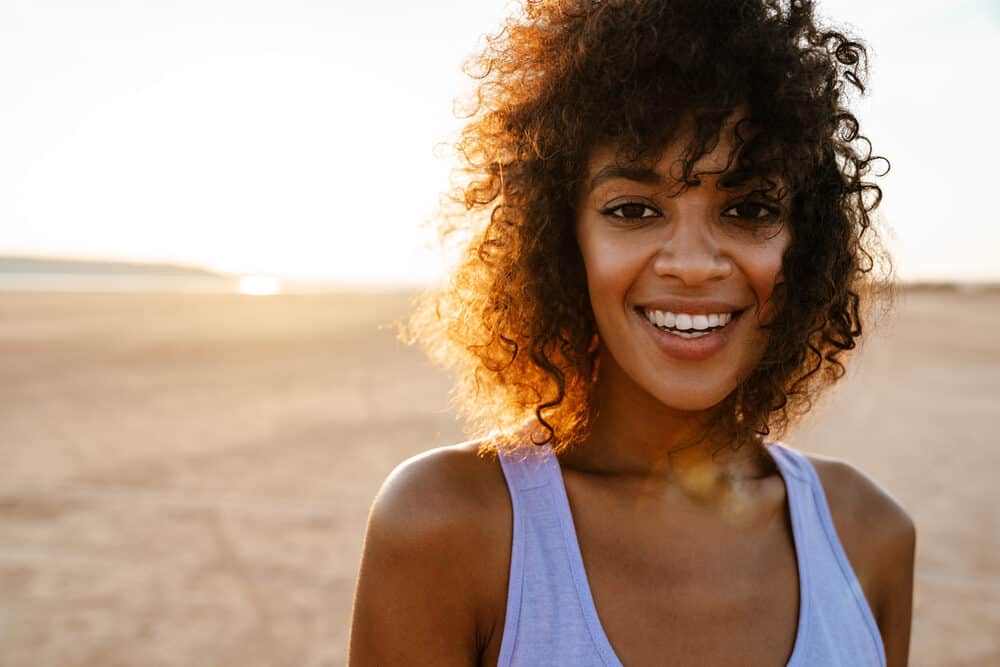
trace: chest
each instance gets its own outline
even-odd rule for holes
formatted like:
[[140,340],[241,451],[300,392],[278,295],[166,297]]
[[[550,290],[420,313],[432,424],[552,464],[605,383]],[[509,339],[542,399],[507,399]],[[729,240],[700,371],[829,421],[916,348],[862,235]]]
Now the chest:
[[795,548],[788,513],[784,504],[767,521],[755,520],[746,523],[712,520],[695,512],[672,513],[644,508],[642,503],[610,503],[599,495],[590,494],[568,482],[567,487],[579,549],[596,612],[605,636],[621,662],[629,667],[664,664],[665,655],[676,665],[785,665],[792,651],[798,626],[799,583]]

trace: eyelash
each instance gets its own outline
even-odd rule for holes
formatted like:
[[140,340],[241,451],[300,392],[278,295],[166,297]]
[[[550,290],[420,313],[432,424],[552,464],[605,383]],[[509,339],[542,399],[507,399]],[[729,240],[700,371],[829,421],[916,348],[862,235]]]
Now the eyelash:
[[[661,214],[658,210],[642,202],[625,202],[606,208],[601,211],[602,214],[625,220],[635,221],[660,216]],[[655,215],[647,215],[631,216],[619,215],[618,212],[628,207],[642,208],[644,213],[651,210]]]
[[[750,201],[743,201],[730,206],[723,211],[723,217],[733,217],[753,221],[762,221],[777,217],[780,211],[777,207],[758,202]],[[739,215],[729,216],[725,215],[727,211],[733,210],[745,206],[755,207],[766,214],[762,216],[743,216]]]
[[[781,210],[774,206],[752,201],[744,201],[731,205],[722,211],[722,217],[753,221],[764,221],[778,216]],[[624,220],[635,221],[662,216],[658,210],[642,202],[625,202],[602,210],[602,214]],[[727,215],[727,212],[746,206],[755,207],[766,215],[749,216],[743,215]],[[642,214],[638,216],[628,216],[618,214],[627,207],[643,208]],[[647,211],[652,211],[654,215],[643,215]]]

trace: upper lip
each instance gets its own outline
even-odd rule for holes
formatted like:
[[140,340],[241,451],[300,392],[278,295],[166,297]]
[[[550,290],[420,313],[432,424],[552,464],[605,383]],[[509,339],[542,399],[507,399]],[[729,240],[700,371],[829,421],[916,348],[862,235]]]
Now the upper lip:
[[696,300],[672,298],[662,298],[644,302],[635,307],[645,310],[656,310],[675,313],[700,314],[723,313],[730,313],[743,310],[746,306],[740,306],[728,301],[709,299],[700,299]]

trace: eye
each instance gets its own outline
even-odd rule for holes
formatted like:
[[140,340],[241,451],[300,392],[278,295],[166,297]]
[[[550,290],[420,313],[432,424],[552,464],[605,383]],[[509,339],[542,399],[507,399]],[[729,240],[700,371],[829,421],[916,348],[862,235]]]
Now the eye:
[[762,221],[768,220],[778,215],[779,211],[777,207],[756,202],[748,201],[735,204],[726,209],[722,213],[723,217]]
[[645,204],[637,202],[628,202],[607,208],[601,211],[602,214],[624,219],[635,220],[661,216],[659,211]]

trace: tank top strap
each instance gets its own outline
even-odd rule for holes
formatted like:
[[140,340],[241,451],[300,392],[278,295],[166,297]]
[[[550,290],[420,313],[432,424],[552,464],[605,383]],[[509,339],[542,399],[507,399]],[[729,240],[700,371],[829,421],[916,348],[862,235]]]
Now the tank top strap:
[[514,485],[518,491],[525,491],[550,484],[554,481],[554,475],[558,474],[559,464],[549,445],[535,446],[530,444],[509,452],[499,452],[499,458],[509,485]]
[[[842,642],[841,649],[857,651],[853,658],[837,664],[885,664],[885,655],[880,632],[859,581],[850,563],[836,530],[824,488],[814,466],[806,456],[779,443],[768,443],[767,448],[778,466],[785,481],[798,555],[799,573],[803,595],[801,621],[807,624],[807,628],[837,627],[841,632],[850,629],[847,635],[854,638],[868,637],[868,641],[855,646]],[[813,643],[804,637],[788,665],[813,664],[809,658],[800,661],[799,648],[806,652]],[[824,601],[822,605],[810,604],[813,598]],[[829,630],[825,633],[835,637],[837,631]]]
[[513,530],[506,613],[498,663],[498,667],[516,667],[545,664],[571,664],[575,667],[621,667],[600,626],[587,583],[558,459],[549,446],[524,446],[512,452],[498,454],[510,493],[513,513]]

